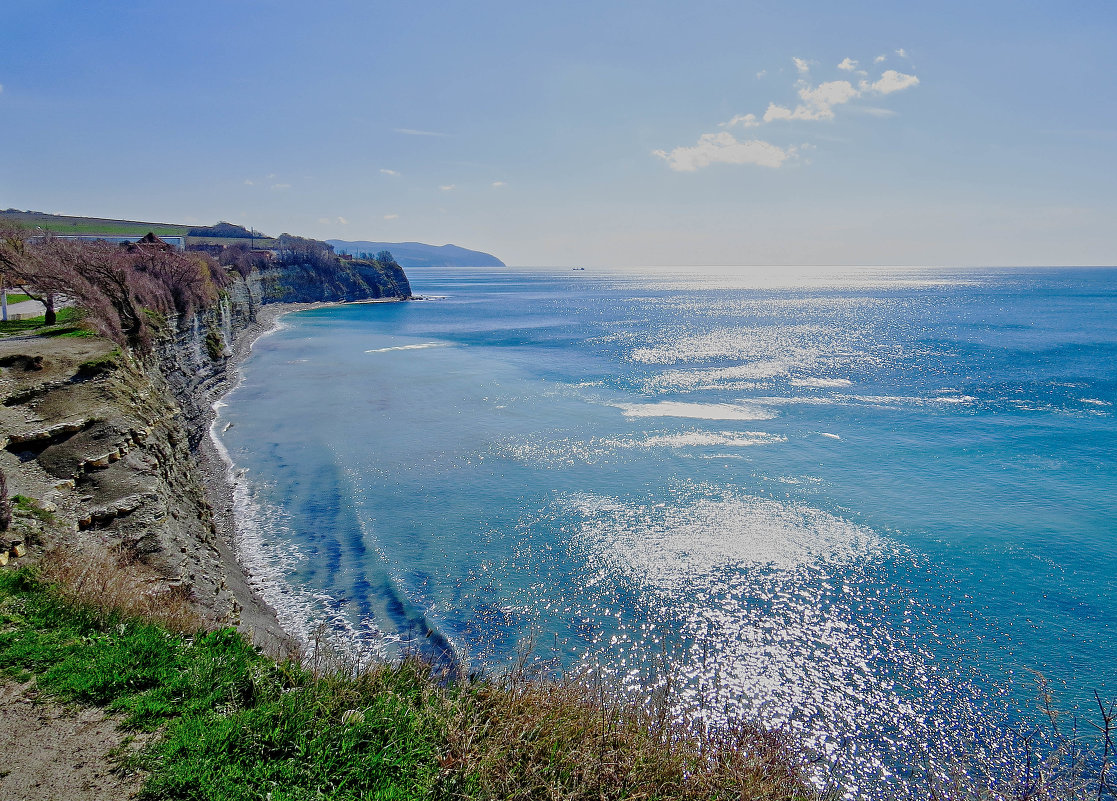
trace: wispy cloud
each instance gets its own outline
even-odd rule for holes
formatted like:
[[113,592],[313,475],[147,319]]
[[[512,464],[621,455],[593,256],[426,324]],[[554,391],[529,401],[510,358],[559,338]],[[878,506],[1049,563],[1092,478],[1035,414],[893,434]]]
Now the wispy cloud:
[[244,185],[249,186],[254,186],[255,182],[251,179],[245,179],[244,181]]
[[861,81],[861,92],[875,92],[887,95],[919,84],[919,79],[914,75],[901,73],[895,70],[886,70],[878,81],[872,83]]
[[899,48],[894,51],[896,55],[902,58],[907,58],[908,54],[904,48]]
[[391,213],[393,214],[387,214],[383,216],[383,219],[387,221],[399,219],[399,214]]
[[[777,169],[792,160],[799,160],[799,152],[810,145],[781,146],[758,138],[739,140],[728,130],[736,128],[753,129],[773,123],[792,121],[823,121],[835,119],[835,109],[863,98],[888,95],[919,85],[919,77],[890,69],[884,71],[875,81],[868,79],[868,73],[860,69],[858,61],[847,57],[837,65],[837,69],[866,77],[856,84],[846,79],[824,81],[815,85],[809,79],[812,62],[796,57],[792,59],[799,76],[794,85],[800,102],[792,106],[770,102],[762,118],[753,113],[738,114],[718,125],[723,131],[701,134],[695,146],[678,146],[672,150],[656,149],[652,154],[664,160],[673,171],[690,172],[718,163],[763,166]],[[893,116],[895,112],[882,108],[860,106],[862,112],[879,117]],[[882,62],[885,57],[880,55],[873,63]]]
[[759,127],[760,123],[755,114],[737,115],[725,122],[719,123],[719,127],[727,128],[738,127],[748,128]]
[[394,128],[393,130],[397,133],[414,136],[421,136],[442,137],[449,136],[449,134],[441,132],[437,132],[405,128]]
[[440,185],[439,188],[441,191],[446,192],[452,191],[456,188],[456,184],[449,184],[445,185]]
[[507,186],[506,182],[500,180],[492,182],[491,186],[495,188],[499,188]]
[[271,185],[270,189],[273,191],[283,191],[291,189],[292,185],[288,183],[278,183]]
[[896,116],[897,112],[893,110],[880,107],[866,106],[860,106],[856,108],[858,112],[871,116],[881,118],[887,118]]
[[382,174],[393,176],[397,176],[401,174],[398,171],[386,168],[382,168],[378,171]]
[[338,224],[344,225],[348,225],[348,221],[345,217],[341,216],[338,216],[337,219]]
[[882,54],[874,58],[874,64],[878,64],[882,63],[888,59],[886,55]]
[[782,148],[762,140],[751,140],[739,141],[728,131],[703,134],[696,145],[688,147],[678,147],[670,151],[657,150],[652,153],[666,161],[671,169],[680,172],[692,172],[716,163],[744,165],[748,164],[776,168],[795,155],[795,148]]

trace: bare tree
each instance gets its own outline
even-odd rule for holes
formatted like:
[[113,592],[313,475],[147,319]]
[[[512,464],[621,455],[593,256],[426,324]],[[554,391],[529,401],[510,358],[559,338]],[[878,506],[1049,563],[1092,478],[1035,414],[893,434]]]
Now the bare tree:
[[153,336],[147,312],[169,315],[176,312],[184,317],[216,299],[218,290],[227,283],[227,276],[207,257],[200,254],[179,254],[160,249],[135,246],[122,248],[103,241],[85,242],[58,239],[51,236],[31,237],[26,230],[9,226],[0,230],[0,266],[10,278],[10,282],[42,297],[66,296],[86,311],[86,321],[101,333],[124,345],[144,350],[150,349]]

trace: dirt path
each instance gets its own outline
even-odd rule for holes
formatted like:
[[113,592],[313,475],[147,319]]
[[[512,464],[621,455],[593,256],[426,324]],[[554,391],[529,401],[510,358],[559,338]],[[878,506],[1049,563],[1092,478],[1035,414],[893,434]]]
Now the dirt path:
[[134,797],[142,782],[142,776],[114,769],[117,763],[108,757],[113,749],[138,750],[141,738],[128,742],[128,733],[118,730],[115,719],[106,717],[101,709],[65,706],[39,699],[32,686],[4,682],[0,687],[0,801],[123,801]]

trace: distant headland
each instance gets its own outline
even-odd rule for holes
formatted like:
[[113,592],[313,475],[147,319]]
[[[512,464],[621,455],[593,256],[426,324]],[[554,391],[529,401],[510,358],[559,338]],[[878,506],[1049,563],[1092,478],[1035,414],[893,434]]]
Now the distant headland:
[[[0,220],[50,232],[58,236],[138,238],[150,232],[182,248],[204,250],[241,243],[250,248],[274,249],[279,246],[276,238],[252,229],[226,222],[205,226],[63,215],[13,209],[0,210]],[[489,253],[471,250],[450,244],[437,246],[416,242],[393,243],[366,241],[325,240],[339,255],[360,258],[364,253],[371,257],[385,250],[390,251],[401,267],[504,267],[504,262]]]
[[502,267],[506,266],[500,259],[488,253],[466,249],[452,244],[437,246],[416,242],[406,242],[398,243],[363,241],[332,240],[325,240],[340,254],[348,253],[356,257],[363,253],[373,254],[386,250],[390,251],[400,265],[405,268],[424,267]]

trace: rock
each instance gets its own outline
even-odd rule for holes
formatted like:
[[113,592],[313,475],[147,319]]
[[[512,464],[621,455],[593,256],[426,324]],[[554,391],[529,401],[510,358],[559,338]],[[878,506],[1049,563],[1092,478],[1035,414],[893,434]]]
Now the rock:
[[0,566],[7,566],[9,559],[9,555],[8,551],[2,551],[0,554]]
[[12,542],[8,553],[10,556],[15,558],[22,557],[26,554],[26,545],[21,541],[17,540]]

